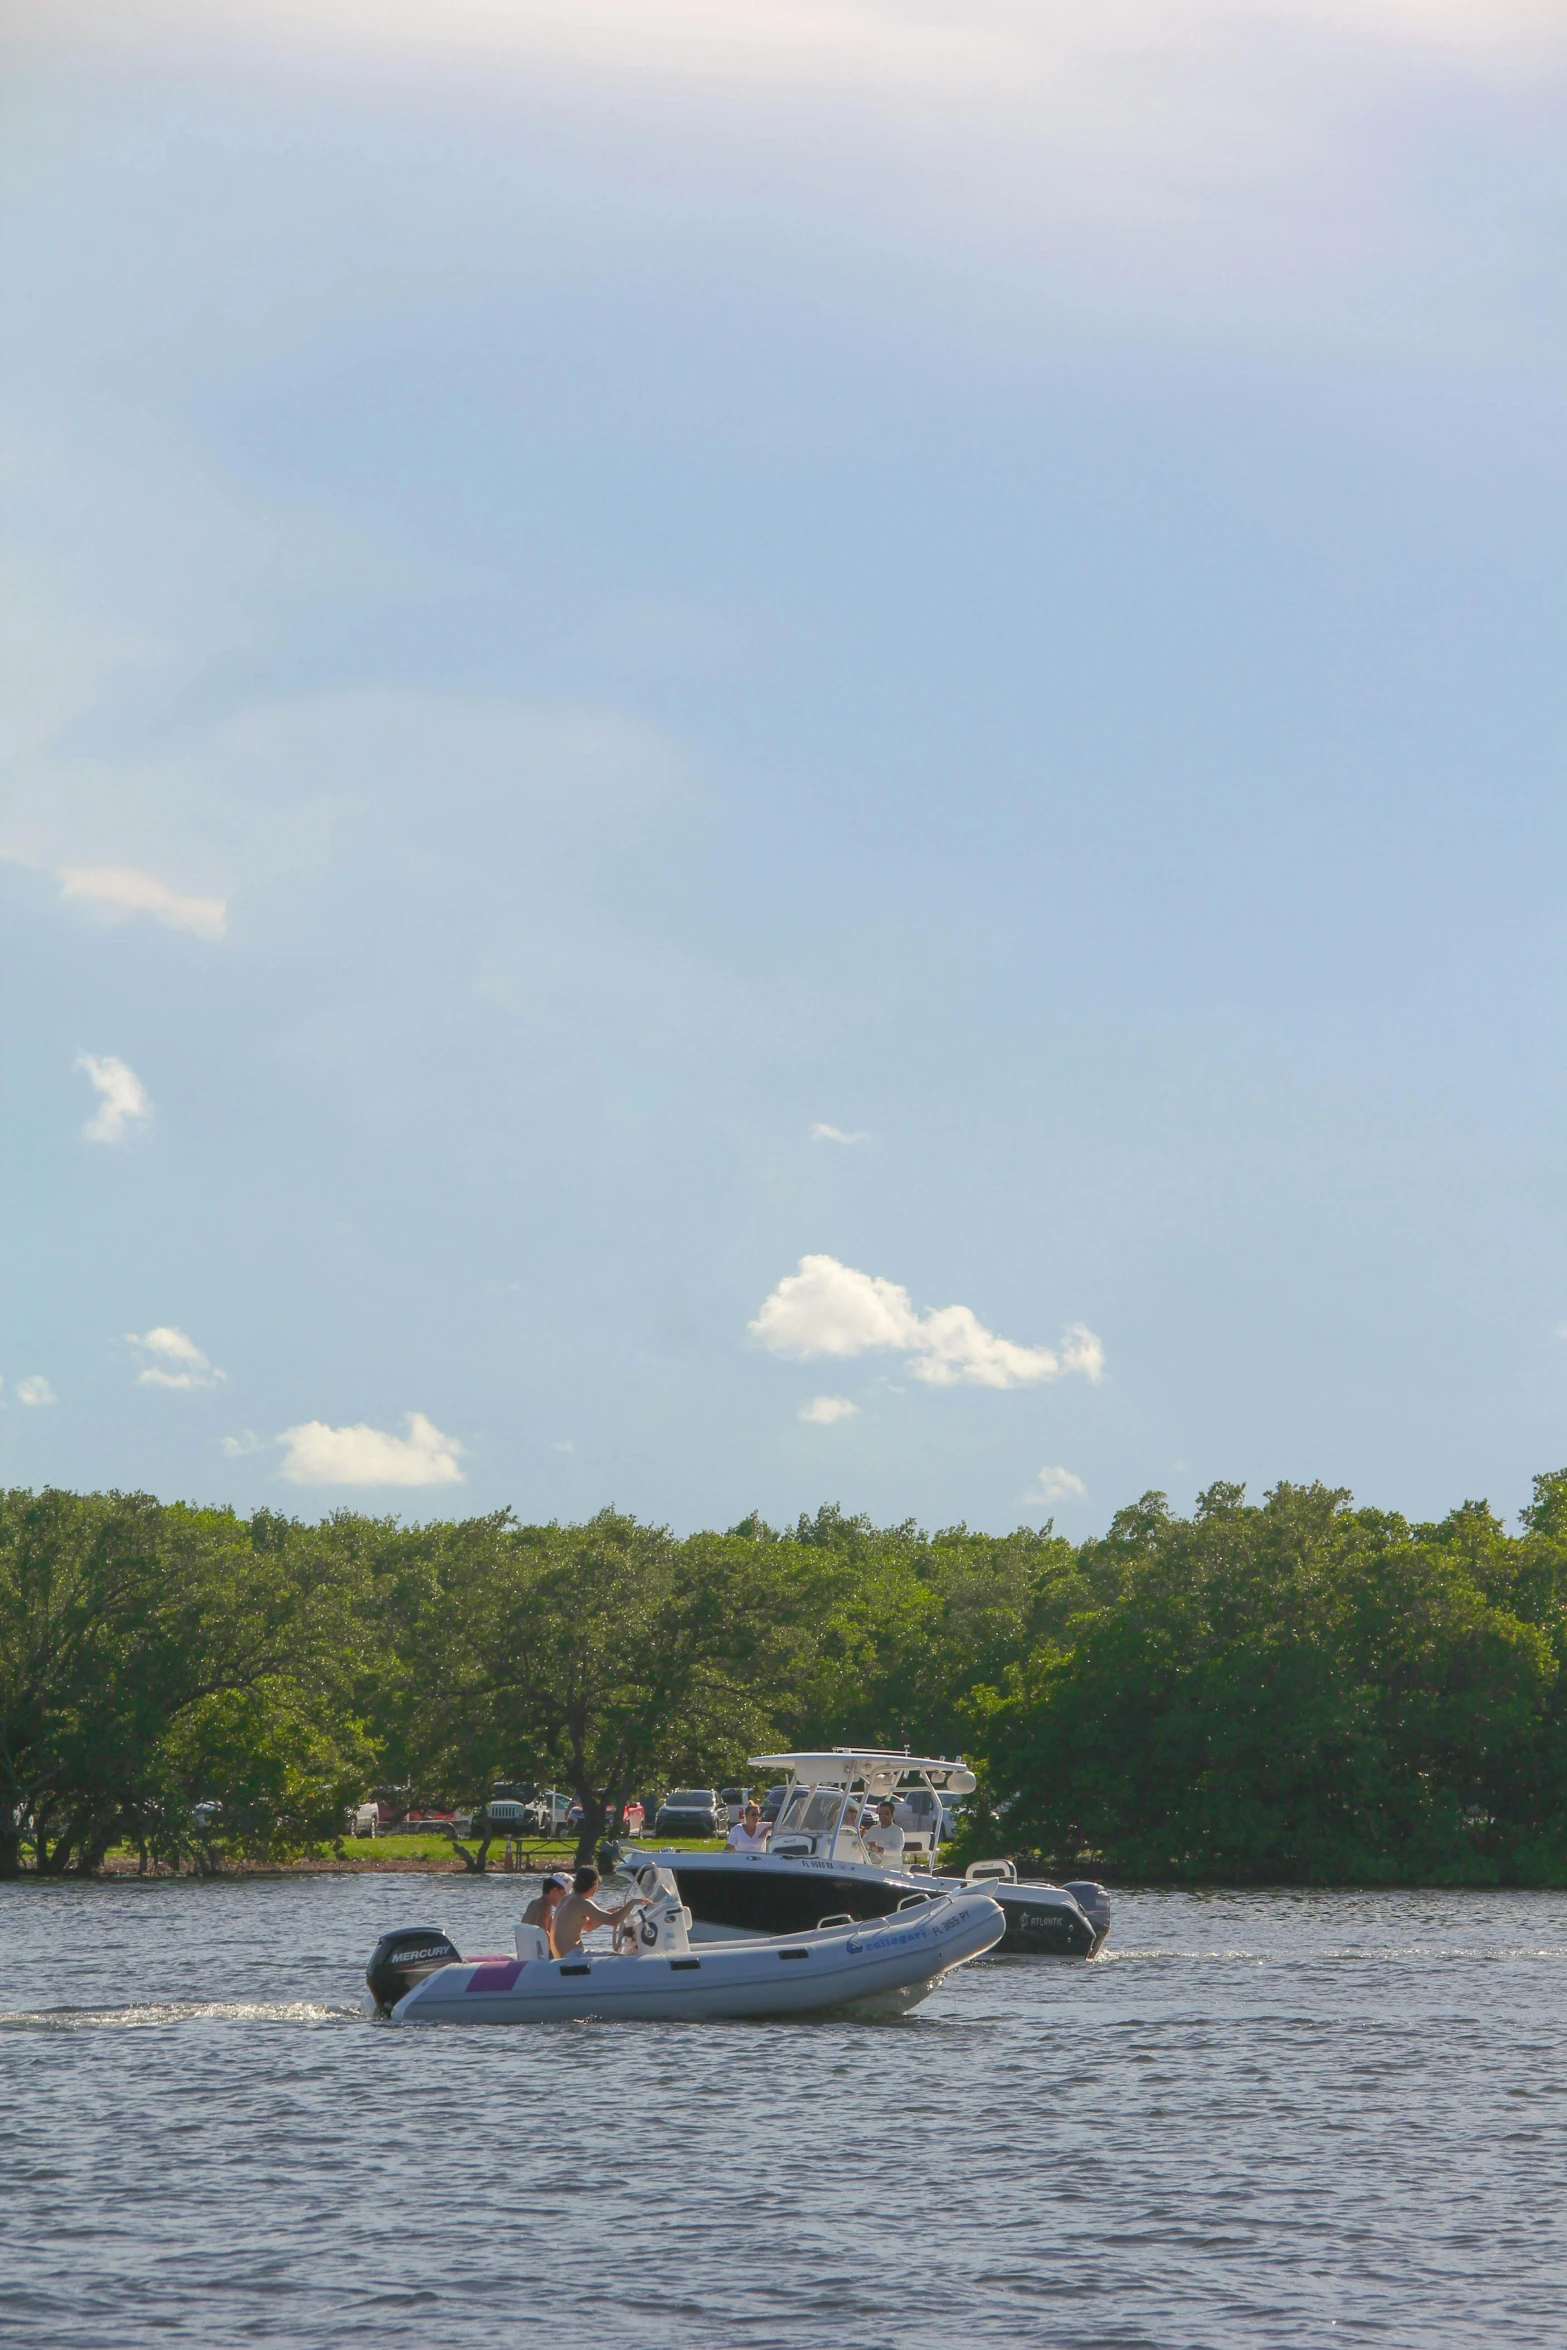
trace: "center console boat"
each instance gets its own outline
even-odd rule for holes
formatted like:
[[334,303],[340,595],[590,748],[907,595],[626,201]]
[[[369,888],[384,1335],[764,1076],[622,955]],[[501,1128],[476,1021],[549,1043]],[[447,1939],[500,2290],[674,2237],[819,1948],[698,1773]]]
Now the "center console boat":
[[[1105,1888],[1093,1882],[1019,1882],[1010,1862],[976,1862],[963,1877],[944,1876],[938,1865],[948,1797],[973,1793],[975,1776],[962,1761],[889,1751],[839,1748],[751,1757],[752,1767],[785,1778],[787,1788],[769,1846],[764,1852],[661,1853],[659,1863],[674,1875],[682,1902],[691,1909],[693,1941],[807,1932],[832,1923],[865,1921],[890,1915],[917,1893],[944,1894],[981,1888],[997,1902],[1006,1921],[1000,1951],[1064,1959],[1091,1959],[1109,1934],[1110,1914]],[[890,1797],[903,1832],[902,1866],[882,1866],[867,1845],[860,1823],[867,1806]]]

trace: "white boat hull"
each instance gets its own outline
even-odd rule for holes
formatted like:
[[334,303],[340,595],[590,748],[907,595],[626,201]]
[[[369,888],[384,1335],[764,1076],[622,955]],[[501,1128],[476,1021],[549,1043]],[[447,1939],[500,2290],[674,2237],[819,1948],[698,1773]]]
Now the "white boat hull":
[[968,1892],[942,1897],[895,1918],[774,1939],[705,1943],[687,1953],[608,1955],[579,1951],[564,1960],[492,1958],[439,1966],[397,2002],[390,2017],[397,2024],[488,2025],[621,2018],[650,2021],[780,2017],[818,2011],[903,2012],[927,1995],[946,1972],[994,1946],[1006,1929],[1000,1906],[986,1893]]

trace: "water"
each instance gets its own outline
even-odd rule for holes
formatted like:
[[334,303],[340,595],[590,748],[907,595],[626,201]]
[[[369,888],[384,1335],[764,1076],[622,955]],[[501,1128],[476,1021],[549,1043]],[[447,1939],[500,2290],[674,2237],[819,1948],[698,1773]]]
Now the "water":
[[1110,1954],[1086,1969],[995,1959],[966,1969],[901,2022],[701,2026],[607,2025],[406,2033],[368,2022],[358,2007],[364,1958],[385,1925],[445,1921],[466,1950],[503,1948],[519,1901],[514,1880],[300,1877],[240,1883],[0,1888],[1,2339],[36,2350],[178,2344],[417,2344],[424,2350],[627,2341],[644,2350],[961,2350],[968,2343],[1184,2346],[1562,2344],[1567,2338],[1566,1895],[1118,1894]]

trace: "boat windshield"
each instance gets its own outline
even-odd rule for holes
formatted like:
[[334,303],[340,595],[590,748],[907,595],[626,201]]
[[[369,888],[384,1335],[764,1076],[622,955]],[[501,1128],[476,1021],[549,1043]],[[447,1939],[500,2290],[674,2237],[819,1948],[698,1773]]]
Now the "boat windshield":
[[779,1819],[776,1833],[793,1832],[815,1833],[825,1832],[834,1826],[843,1802],[842,1790],[816,1790],[797,1787],[792,1793]]
[[882,1867],[885,1855],[873,1836],[868,1848],[861,1835],[872,1828],[877,1807],[890,1800],[905,1840],[901,1867],[934,1868],[942,1840],[954,1831],[948,1796],[960,1798],[975,1792],[976,1776],[961,1757],[917,1756],[905,1751],[839,1747],[809,1752],[770,1754],[750,1757],[753,1769],[771,1771],[781,1766],[791,1775],[786,1788],[769,1788],[769,1803],[779,1802],[772,1849],[784,1853],[801,1849],[788,1838],[811,1838],[811,1850],[842,1862],[859,1861]]

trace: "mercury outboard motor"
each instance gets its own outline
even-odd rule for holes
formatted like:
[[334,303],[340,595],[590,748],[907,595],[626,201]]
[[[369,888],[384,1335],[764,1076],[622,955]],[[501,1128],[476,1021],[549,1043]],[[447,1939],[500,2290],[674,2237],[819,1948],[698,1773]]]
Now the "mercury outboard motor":
[[394,1930],[380,1937],[366,1970],[366,1982],[380,2014],[388,2015],[403,1996],[440,1967],[461,1962],[461,1954],[442,1928],[414,1928]]

